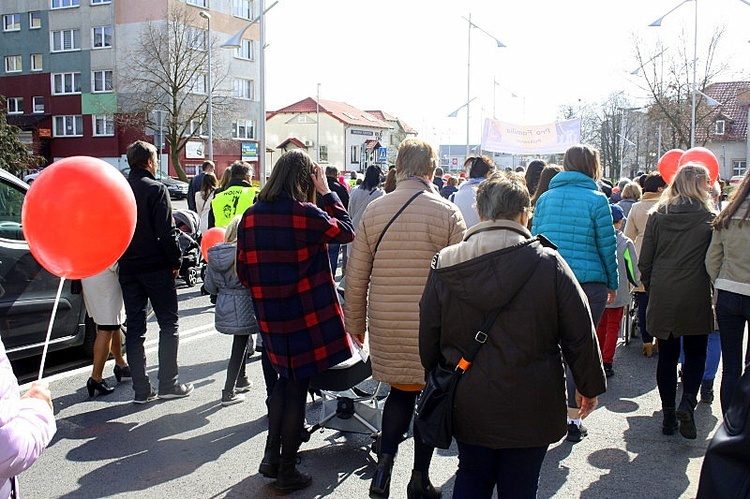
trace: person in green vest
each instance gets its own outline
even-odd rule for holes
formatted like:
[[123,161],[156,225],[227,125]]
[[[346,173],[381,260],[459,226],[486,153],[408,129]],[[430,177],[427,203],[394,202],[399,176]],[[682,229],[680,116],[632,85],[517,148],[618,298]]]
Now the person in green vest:
[[231,173],[231,178],[226,187],[218,189],[214,192],[214,196],[209,214],[208,227],[226,227],[236,215],[241,215],[253,204],[256,194],[256,190],[251,184],[253,173],[252,165],[242,161],[236,161],[230,165]]

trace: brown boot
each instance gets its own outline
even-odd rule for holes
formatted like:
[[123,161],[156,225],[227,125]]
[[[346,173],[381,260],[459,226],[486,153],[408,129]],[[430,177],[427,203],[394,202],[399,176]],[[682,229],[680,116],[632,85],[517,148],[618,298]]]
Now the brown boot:
[[653,345],[650,343],[644,343],[642,347],[642,351],[643,355],[649,358],[653,357]]

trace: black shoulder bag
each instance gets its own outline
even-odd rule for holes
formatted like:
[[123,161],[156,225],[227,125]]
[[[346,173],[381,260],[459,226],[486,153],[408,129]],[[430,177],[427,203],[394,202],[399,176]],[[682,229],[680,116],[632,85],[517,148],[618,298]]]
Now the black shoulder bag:
[[410,198],[407,201],[396,213],[390,220],[386,225],[380,235],[376,243],[375,247],[373,251],[374,256],[377,252],[378,248],[386,232],[393,223],[400,215],[418,196],[424,192],[423,190],[419,190]]
[[503,307],[499,307],[492,310],[479,331],[475,335],[471,344],[454,369],[447,368],[439,364],[428,373],[425,386],[417,400],[414,414],[415,424],[420,432],[422,441],[429,446],[445,449],[449,448],[452,440],[452,419],[454,395],[458,380],[468,370],[482,345],[487,341],[488,333]]

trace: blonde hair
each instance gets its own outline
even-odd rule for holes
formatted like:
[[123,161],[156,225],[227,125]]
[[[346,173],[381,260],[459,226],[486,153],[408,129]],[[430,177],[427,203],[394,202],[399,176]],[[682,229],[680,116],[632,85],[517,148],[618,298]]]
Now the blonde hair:
[[438,165],[439,158],[433,147],[427,142],[417,139],[406,139],[398,146],[398,153],[396,161],[396,176],[398,181],[405,180],[412,176],[423,177],[432,176]]
[[702,205],[709,211],[715,211],[709,190],[710,174],[707,168],[701,164],[697,163],[688,163],[679,168],[672,182],[663,192],[655,208],[665,207],[664,211],[667,212],[670,206],[675,206],[679,204],[692,204],[696,202]]
[[633,182],[628,182],[622,189],[621,195],[622,199],[633,199],[637,201],[641,198],[642,194],[641,187],[637,183]]
[[[235,246],[237,245],[237,239],[239,227],[242,217],[242,215],[238,215],[233,218],[225,228],[225,243],[231,244]],[[235,275],[237,275],[236,263],[237,259],[237,253],[235,250],[234,255],[234,262],[232,268]]]

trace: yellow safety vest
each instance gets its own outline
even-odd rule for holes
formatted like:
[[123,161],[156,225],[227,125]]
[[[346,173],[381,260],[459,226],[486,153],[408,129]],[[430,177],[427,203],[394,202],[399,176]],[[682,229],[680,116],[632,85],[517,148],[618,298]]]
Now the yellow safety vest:
[[215,195],[211,203],[212,210],[214,215],[214,225],[217,227],[226,227],[235,216],[243,214],[253,203],[256,191],[254,187],[247,187],[236,185],[224,190]]

